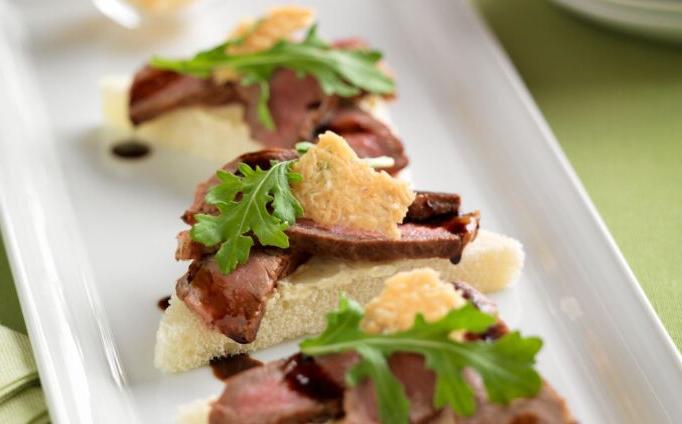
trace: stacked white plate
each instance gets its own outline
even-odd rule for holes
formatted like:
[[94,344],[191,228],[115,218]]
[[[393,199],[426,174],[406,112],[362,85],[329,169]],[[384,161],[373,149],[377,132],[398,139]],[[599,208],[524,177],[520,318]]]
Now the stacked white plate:
[[661,39],[673,41],[682,41],[682,1],[678,0],[552,0],[569,10],[610,26],[616,28]]

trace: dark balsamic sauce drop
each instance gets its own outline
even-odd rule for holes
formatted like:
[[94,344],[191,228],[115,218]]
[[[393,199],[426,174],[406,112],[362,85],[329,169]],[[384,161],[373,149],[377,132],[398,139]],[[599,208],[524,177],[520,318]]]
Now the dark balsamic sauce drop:
[[508,327],[503,322],[499,321],[496,323],[489,327],[485,332],[481,333],[465,333],[465,340],[470,341],[481,341],[490,342],[495,341],[499,339],[509,332]]
[[325,401],[339,399],[343,396],[343,388],[336,384],[316,362],[312,357],[299,353],[289,359],[284,365],[285,378],[290,388],[310,398],[320,401]]
[[215,377],[221,380],[226,380],[232,376],[248,369],[263,365],[262,362],[253,358],[247,354],[237,354],[239,355],[228,356],[211,359],[210,364]]
[[146,144],[135,139],[131,139],[118,142],[111,148],[111,151],[114,155],[124,159],[138,159],[142,158],[146,156],[151,152],[151,148]]
[[157,306],[158,306],[160,310],[165,311],[170,305],[170,300],[171,296],[166,296],[162,298],[157,302]]

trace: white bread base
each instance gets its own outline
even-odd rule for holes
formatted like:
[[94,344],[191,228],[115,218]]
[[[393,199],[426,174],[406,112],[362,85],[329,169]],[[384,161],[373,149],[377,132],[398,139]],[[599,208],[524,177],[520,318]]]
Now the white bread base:
[[[244,153],[260,150],[263,145],[251,137],[249,127],[244,119],[244,109],[242,105],[236,104],[221,106],[191,106],[175,109],[133,128],[128,116],[128,94],[131,81],[130,77],[118,77],[110,76],[102,79],[100,85],[104,126],[122,134],[118,137],[135,137],[154,145],[177,150],[220,163],[225,163]],[[388,115],[384,100],[377,96],[369,96],[360,102],[359,106],[390,126]]]
[[320,332],[325,326],[325,314],[337,306],[339,296],[342,292],[364,305],[381,291],[385,279],[399,272],[428,266],[439,272],[444,280],[467,282],[480,291],[486,293],[497,291],[514,282],[520,274],[524,259],[523,247],[519,242],[506,236],[482,230],[475,241],[466,247],[459,265],[453,265],[446,259],[416,259],[385,262],[342,262],[338,260],[323,258],[314,258],[300,267],[297,271],[280,282],[268,301],[256,340],[249,344],[239,344],[207,326],[176,297],[172,296],[169,308],[165,311],[157,333],[154,363],[157,368],[165,372],[179,372],[206,365],[211,358],[262,349],[292,338]]
[[262,145],[251,138],[249,128],[244,119],[244,107],[237,104],[207,107],[199,106],[191,106],[175,109],[133,128],[128,116],[128,93],[130,85],[130,77],[108,77],[101,80],[102,106],[105,127],[120,133],[119,137],[133,137],[155,145],[179,151],[220,163],[224,163],[244,153],[261,149]]
[[216,400],[212,397],[207,399],[199,399],[185,405],[180,406],[178,409],[176,424],[208,424],[212,401]]

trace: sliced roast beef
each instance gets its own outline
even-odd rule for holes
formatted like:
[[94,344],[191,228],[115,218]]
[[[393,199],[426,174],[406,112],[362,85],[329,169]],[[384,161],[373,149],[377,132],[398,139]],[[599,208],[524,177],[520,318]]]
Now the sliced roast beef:
[[219,105],[238,101],[238,96],[233,85],[216,84],[210,79],[202,79],[169,71],[155,69],[147,66],[136,73],[129,93],[129,116],[133,124],[137,125],[174,109],[181,107],[195,105]]
[[[564,400],[546,382],[536,397],[525,399],[516,399],[508,405],[493,404],[489,401],[481,377],[472,369],[464,369],[463,377],[474,390],[477,406],[475,414],[469,417],[458,417],[450,408],[436,409],[432,402],[435,384],[435,374],[425,366],[423,358],[417,355],[399,353],[391,356],[389,363],[392,371],[405,388],[410,405],[410,423],[432,423],[430,422],[461,424],[568,424],[575,423],[569,412]],[[366,380],[357,386],[347,391],[344,398],[345,424],[380,424],[374,387],[372,381]]]
[[388,126],[367,112],[355,106],[338,109],[318,130],[319,133],[330,130],[338,134],[344,138],[360,158],[387,156],[394,159],[394,166],[384,169],[393,175],[407,166],[408,160],[401,142]]
[[[245,163],[252,167],[259,167],[262,169],[269,169],[272,161],[284,161],[296,159],[299,155],[296,151],[289,149],[269,148],[253,152],[247,153],[240,156],[224,165],[222,169],[232,173],[236,172],[240,163]],[[217,213],[217,208],[211,205],[205,204],[205,196],[210,188],[219,183],[218,179],[215,174],[207,180],[198,184],[196,189],[193,203],[185,212],[182,216],[183,221],[190,225],[195,224],[194,215],[198,213],[211,214]]]
[[465,380],[474,388],[477,405],[476,413],[470,417],[455,417],[451,410],[443,410],[441,417],[452,417],[452,422],[459,424],[489,424],[493,423],[508,424],[577,424],[576,420],[571,416],[565,401],[546,381],[541,390],[535,397],[527,399],[515,399],[508,405],[500,405],[489,402],[481,377],[471,370],[465,368],[464,375]]
[[478,227],[478,212],[461,216],[456,216],[438,225],[423,225],[411,223],[399,225],[401,235],[400,239],[390,239],[378,232],[351,229],[344,227],[325,227],[307,219],[300,219],[286,231],[293,249],[308,252],[320,256],[330,256],[355,261],[363,260],[370,261],[379,261],[409,258],[448,258],[454,263],[458,263],[465,245],[475,237]]
[[343,50],[352,50],[369,49],[369,44],[365,40],[359,37],[348,37],[346,38],[338,39],[333,42],[332,45],[335,48]]
[[260,122],[258,114],[258,99],[260,95],[260,88],[255,85],[248,86],[236,85],[246,109],[245,118],[251,129],[252,137],[269,147],[292,148],[294,144],[300,141],[309,139],[311,131],[324,116],[324,110],[333,106],[333,102],[325,101],[325,96],[315,78],[308,75],[301,78],[293,71],[286,69],[280,69],[274,73],[270,82],[270,94],[268,106],[275,125],[273,130],[268,129]]
[[[245,107],[245,119],[250,128],[252,137],[267,147],[291,148],[300,140],[311,140],[323,129],[331,129],[344,136],[360,157],[390,156],[396,161],[393,167],[386,169],[389,173],[396,173],[408,164],[402,144],[389,127],[370,114],[357,107],[356,103],[364,94],[351,99],[341,99],[337,96],[325,94],[316,79],[309,75],[301,77],[288,68],[275,71],[270,81],[268,107],[275,125],[274,129],[267,129],[260,120],[258,112],[258,101],[260,97],[260,87],[256,85],[245,86],[235,82],[217,83],[210,79],[202,79],[169,71],[145,67],[136,74],[130,90],[129,116],[134,125],[138,125],[177,108],[195,105],[215,106],[231,103],[239,103]],[[358,48],[357,39],[338,44],[340,48]]]
[[189,229],[179,233],[176,238],[178,242],[175,254],[175,259],[179,261],[184,260],[198,260],[208,254],[213,253],[216,251],[215,247],[207,247],[200,243],[193,241],[191,238]]
[[285,161],[297,159],[299,156],[296,150],[272,147],[253,152],[246,153],[227,163],[222,169],[228,172],[237,172],[240,163],[245,163],[254,168],[259,167],[265,170],[270,168],[273,161]]
[[[425,367],[423,357],[415,354],[397,353],[391,356],[388,361],[392,372],[403,385],[407,397],[409,401],[409,423],[427,423],[438,415],[440,411],[433,406],[433,398],[435,383],[435,374]],[[373,383],[369,380],[365,380],[356,387],[348,389],[344,397],[344,410],[346,414],[344,424],[361,424],[380,423],[376,406],[377,402]]]
[[265,311],[265,302],[274,289],[277,281],[285,276],[298,266],[303,258],[300,254],[278,249],[271,251],[252,249],[248,262],[237,267],[231,274],[223,275],[214,257],[207,257],[194,261],[185,275],[178,280],[176,287],[177,294],[191,310],[205,322],[239,343],[251,343],[255,338]]
[[[456,216],[444,221],[429,225],[413,223],[399,224],[401,235],[400,239],[391,239],[378,232],[353,229],[339,226],[335,227],[322,226],[309,219],[298,219],[295,224],[285,230],[293,250],[319,256],[328,256],[353,261],[383,261],[403,259],[430,258],[449,258],[454,265],[460,261],[464,246],[475,238],[478,228],[479,217],[477,212],[460,216]],[[216,248],[207,248],[191,240],[186,230],[178,235],[178,247],[176,251],[176,259],[181,260],[198,259],[204,255],[214,252]]]
[[[306,219],[300,219],[286,231],[291,245],[291,251],[272,249],[272,258],[257,245],[248,262],[227,276],[221,274],[212,255],[218,247],[206,247],[192,240],[188,230],[178,234],[177,260],[194,260],[187,274],[178,281],[177,293],[191,309],[207,323],[239,343],[248,343],[254,340],[264,312],[267,297],[274,289],[278,280],[294,270],[304,258],[312,255],[337,257],[348,260],[382,261],[409,258],[448,258],[454,263],[459,262],[464,246],[474,238],[478,229],[479,216],[477,212],[458,216],[459,196],[439,193],[421,192],[409,213],[408,220],[415,221],[400,225],[401,239],[392,240],[380,233],[339,227],[325,227]],[[267,169],[273,160],[289,160],[298,157],[294,150],[272,148],[257,152],[243,155],[223,167],[226,172],[237,172],[239,162]],[[196,213],[216,214],[216,208],[203,202],[208,189],[219,182],[215,176],[198,186],[194,202],[182,217],[190,225],[194,224]]]
[[[454,282],[453,284],[466,300],[472,303],[478,309],[488,314],[497,316],[498,312],[497,306],[495,303],[480,292],[469,285],[461,282]],[[506,334],[509,330],[504,321],[498,319],[496,323],[491,326],[483,333],[466,333],[464,336],[466,340],[471,341],[481,340],[486,341],[496,340]]]
[[[251,423],[299,423],[324,422],[343,416],[343,423],[370,424],[379,422],[373,383],[367,380],[355,387],[347,387],[344,374],[358,361],[357,354],[351,352],[317,357],[310,357],[300,354],[240,373],[228,380],[221,396],[213,403],[210,416],[210,424],[224,424],[236,422]],[[435,374],[426,368],[422,356],[406,353],[396,353],[389,358],[389,367],[403,385],[410,404],[410,423],[516,424],[539,423],[575,424],[563,399],[546,383],[537,396],[531,399],[517,399],[508,406],[493,404],[488,401],[482,381],[476,373],[468,369],[464,370],[464,378],[474,389],[478,407],[474,416],[457,418],[449,408],[435,409],[432,402],[435,382]],[[453,283],[474,305],[483,310],[496,311],[495,305],[482,294],[464,283]],[[502,321],[494,326],[505,329],[489,340],[497,339],[507,332]]]
[[[435,257],[450,258],[455,264],[459,261],[464,246],[475,238],[478,228],[479,214],[475,213],[458,216],[460,200],[459,196],[455,194],[428,192],[417,192],[415,200],[408,210],[405,224],[400,224],[401,236],[400,240],[391,240],[379,233],[339,227],[330,228],[319,225],[310,220],[300,219],[286,232],[294,249],[312,254],[337,257],[349,260],[365,260],[376,261],[409,258],[424,258]],[[294,150],[272,148],[242,155],[225,165],[223,170],[234,173],[241,162],[267,169],[272,161],[291,160],[299,156]],[[214,206],[206,204],[204,200],[207,191],[219,181],[213,175],[210,179],[198,185],[193,203],[181,218],[189,225],[195,224],[194,215],[198,213],[213,214],[218,212]],[[178,237],[179,243],[175,258],[179,260],[196,259],[215,250],[211,248],[206,248],[191,240],[187,232],[182,232]]]
[[409,208],[406,216],[404,222],[423,222],[444,217],[457,216],[461,202],[459,194],[422,191],[418,191],[416,195],[415,199]]
[[[460,203],[460,198],[458,194],[423,191],[417,191],[414,202],[410,205],[404,222],[423,222],[440,218],[454,216],[458,214]],[[245,163],[253,167],[257,167],[268,170],[272,161],[284,161],[296,159],[300,156],[294,149],[268,148],[259,151],[247,153],[240,156],[224,165],[222,169],[228,172],[236,173],[239,163]],[[197,213],[217,213],[217,208],[205,204],[204,199],[208,190],[219,182],[215,174],[207,180],[198,184],[193,203],[185,212],[182,217],[183,221],[191,225],[195,222],[193,216]]]
[[253,368],[236,375],[226,381],[226,389],[218,399],[213,403],[209,418],[209,424],[230,424],[234,423],[249,424],[308,423],[328,418],[332,418],[340,412],[340,399],[321,401],[309,397],[290,387],[287,382],[285,368],[287,360],[279,360],[267,364],[261,367]]
[[453,282],[454,287],[460,292],[465,299],[473,304],[477,309],[490,315],[497,316],[498,312],[496,304],[485,295],[468,284],[461,282]]
[[226,381],[226,389],[213,404],[209,419],[210,424],[235,423],[253,424],[270,423],[299,423],[322,422],[336,418],[342,413],[342,399],[345,386],[345,373],[357,360],[356,354],[348,354],[330,355],[315,359],[298,354],[289,358],[268,363],[264,366],[244,371]]
[[[309,219],[302,218],[286,230],[292,249],[298,252],[305,252],[311,255],[336,257],[342,259],[354,261],[380,261],[421,258],[449,258],[454,265],[460,261],[464,247],[476,237],[479,225],[479,216],[478,211],[460,216],[454,216],[428,222],[400,224],[401,239],[390,239],[378,232],[353,229],[341,226],[331,227],[322,226]],[[206,247],[192,240],[188,231],[183,231],[178,236],[177,260],[189,260],[198,259],[207,254],[214,253],[217,247]],[[194,222],[193,213],[215,213],[214,206],[203,204],[193,206],[183,217],[190,224]]]

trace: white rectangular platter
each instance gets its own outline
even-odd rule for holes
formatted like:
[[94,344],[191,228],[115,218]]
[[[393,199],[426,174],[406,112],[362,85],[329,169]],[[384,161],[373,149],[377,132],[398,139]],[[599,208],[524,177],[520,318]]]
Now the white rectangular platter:
[[[220,40],[240,16],[255,15],[272,2],[258,1],[221,1],[194,12],[187,26],[174,30],[124,30],[99,15],[88,1],[15,1],[16,10],[0,0],[0,199],[2,230],[53,420],[57,423],[172,422],[178,405],[220,393],[221,385],[207,369],[164,377],[152,367],[153,342],[160,315],[155,302],[169,293],[186,266],[173,261],[175,234],[183,227],[178,217],[191,200],[195,184],[213,172],[216,164],[157,149],[148,160],[129,162],[114,161],[107,152],[108,134],[100,131],[98,80],[104,75],[133,72],[153,53],[186,54]],[[351,1],[316,3],[323,36],[331,38],[358,34],[383,49],[398,78],[400,98],[390,110],[410,153],[412,178],[419,189],[460,191],[466,209],[481,209],[483,226],[514,236],[524,243],[528,260],[520,283],[494,297],[509,325],[543,337],[546,345],[539,358],[541,372],[565,396],[578,419],[584,423],[682,423],[682,365],[680,358],[516,73],[469,3],[462,1]],[[259,354],[266,359],[292,351],[294,343]]]

